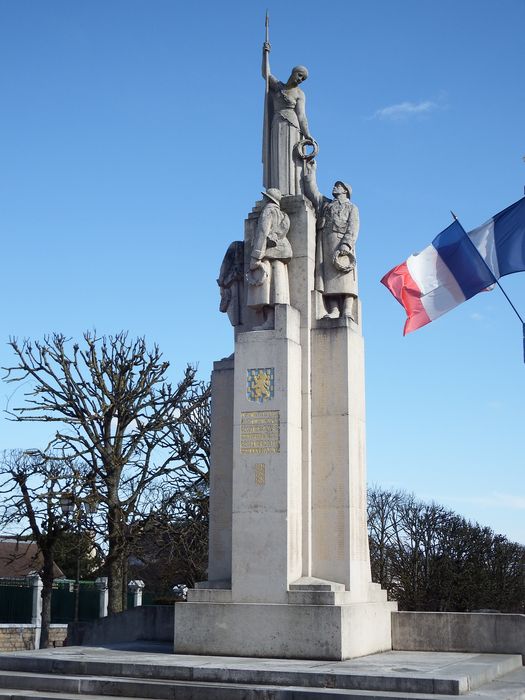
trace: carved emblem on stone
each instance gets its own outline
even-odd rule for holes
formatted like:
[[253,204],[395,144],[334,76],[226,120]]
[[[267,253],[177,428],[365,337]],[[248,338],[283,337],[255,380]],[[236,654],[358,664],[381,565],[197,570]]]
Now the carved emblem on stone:
[[250,401],[262,403],[271,399],[274,397],[274,368],[255,368],[247,370],[247,397]]
[[266,481],[266,467],[264,463],[256,463],[255,466],[255,483],[257,486],[261,486],[265,485]]

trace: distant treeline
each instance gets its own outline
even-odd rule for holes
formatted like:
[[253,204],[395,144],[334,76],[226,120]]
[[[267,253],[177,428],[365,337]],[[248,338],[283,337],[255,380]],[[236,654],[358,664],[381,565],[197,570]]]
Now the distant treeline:
[[380,583],[388,592],[389,598],[398,601],[400,610],[439,611],[459,611],[494,610],[502,612],[525,613],[525,547],[493,532],[489,527],[482,527],[435,503],[423,503],[409,493],[371,488],[368,494],[369,537],[373,580]]

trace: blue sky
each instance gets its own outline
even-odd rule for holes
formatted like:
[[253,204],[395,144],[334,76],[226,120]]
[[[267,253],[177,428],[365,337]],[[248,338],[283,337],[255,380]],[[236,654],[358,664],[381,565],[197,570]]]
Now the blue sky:
[[[263,89],[259,65],[266,6],[271,15],[272,73],[284,79],[293,65],[305,64],[311,73],[304,87],[311,131],[320,144],[318,179],[321,190],[328,193],[335,178],[351,182],[362,218],[358,254],[366,349],[369,483],[414,491],[525,544],[524,428],[525,367],[522,356],[521,326],[499,291],[481,294],[426,327],[403,339],[404,311],[378,282],[385,272],[425,246],[449,223],[452,208],[469,230],[522,196],[525,179],[525,98],[523,87],[525,4],[522,0],[363,1],[337,0],[331,3],[260,0],[184,3],[173,0],[46,0],[0,0],[0,79],[2,84],[0,186],[1,261],[0,365],[10,364],[9,336],[38,338],[55,330],[77,338],[88,328],[107,334],[123,329],[159,344],[170,364],[174,382],[187,362],[198,363],[202,377],[209,377],[212,361],[232,353],[233,337],[227,318],[219,313],[216,279],[226,245],[242,236],[244,219],[260,195],[262,174],[260,160]],[[43,446],[49,433],[45,426],[13,424],[0,417],[0,448]],[[525,315],[525,276],[525,272],[501,280],[520,312]],[[0,407],[19,405],[24,390],[1,386]]]

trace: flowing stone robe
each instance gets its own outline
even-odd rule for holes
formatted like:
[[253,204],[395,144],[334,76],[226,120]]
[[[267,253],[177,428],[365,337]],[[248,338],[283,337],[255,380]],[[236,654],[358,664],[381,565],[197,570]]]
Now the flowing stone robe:
[[302,179],[303,165],[295,150],[295,146],[301,140],[301,128],[297,112],[297,108],[300,103],[304,113],[305,96],[303,91],[299,88],[286,89],[285,85],[273,76],[269,76],[269,85],[268,112],[266,118],[269,122],[269,142],[263,143],[263,155],[264,171],[263,180],[265,188],[278,188],[283,195],[303,194]]

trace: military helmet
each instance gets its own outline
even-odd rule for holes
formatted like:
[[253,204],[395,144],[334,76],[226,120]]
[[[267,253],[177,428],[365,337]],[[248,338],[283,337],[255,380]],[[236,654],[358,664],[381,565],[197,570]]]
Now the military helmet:
[[335,185],[339,184],[343,186],[346,190],[348,194],[348,197],[351,198],[352,194],[352,187],[348,184],[342,181],[339,180],[335,182]]
[[263,195],[275,203],[279,205],[282,197],[282,194],[279,189],[275,188],[270,188],[263,192],[262,193]]

